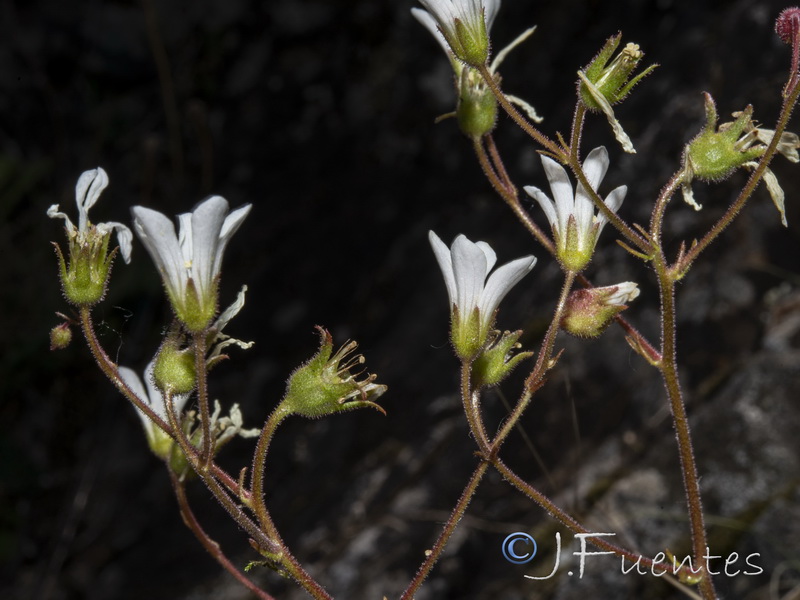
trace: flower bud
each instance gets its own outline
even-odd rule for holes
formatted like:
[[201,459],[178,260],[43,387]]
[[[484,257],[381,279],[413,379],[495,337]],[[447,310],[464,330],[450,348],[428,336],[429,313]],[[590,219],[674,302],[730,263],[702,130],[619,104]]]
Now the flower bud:
[[180,394],[186,394],[194,390],[196,383],[195,352],[190,348],[180,348],[178,341],[171,335],[164,343],[156,356],[153,371],[153,378],[158,389],[165,393]]
[[371,407],[385,414],[385,410],[370,400],[377,398],[386,391],[387,386],[373,383],[377,375],[369,375],[360,380],[356,379],[362,372],[352,374],[351,370],[365,363],[363,355],[351,356],[358,344],[352,341],[348,342],[332,355],[333,342],[330,333],[323,328],[318,326],[321,342],[319,352],[306,363],[296,369],[288,379],[286,395],[277,410],[282,410],[286,415],[296,414],[311,418],[315,418],[364,407]]
[[470,139],[480,138],[492,132],[496,125],[497,113],[497,102],[494,95],[485,84],[479,74],[473,69],[465,67],[462,71],[456,115],[460,129]]
[[72,332],[68,323],[65,322],[52,328],[50,332],[50,350],[58,350],[65,349],[70,343],[72,339]]
[[599,336],[610,323],[615,316],[627,308],[626,303],[636,298],[640,294],[636,283],[630,282],[625,282],[612,286],[574,290],[568,297],[560,326],[569,333],[578,337],[591,338]]
[[518,341],[523,332],[519,330],[514,332],[495,332],[496,337],[472,363],[472,385],[474,389],[496,385],[506,378],[517,365],[524,360],[534,355],[534,352],[523,352],[513,355],[513,351],[521,347]]

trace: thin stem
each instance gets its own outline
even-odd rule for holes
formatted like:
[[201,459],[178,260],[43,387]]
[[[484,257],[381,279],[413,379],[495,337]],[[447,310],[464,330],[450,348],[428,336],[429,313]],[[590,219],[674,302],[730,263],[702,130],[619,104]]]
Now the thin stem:
[[[81,328],[97,364],[101,370],[122,394],[149,418],[156,426],[173,439],[177,441],[176,435],[169,424],[153,411],[149,404],[140,399],[119,375],[118,367],[110,358],[100,344],[93,327],[90,310],[88,307],[80,307]],[[211,468],[214,478],[218,480],[233,494],[243,494],[247,500],[248,493],[244,490],[239,490],[237,482],[227,473],[218,466],[212,463]],[[191,450],[193,456],[197,456],[198,452],[192,445]]]
[[262,600],[275,600],[272,596],[262,590],[237,569],[222,551],[219,545],[205,532],[192,511],[186,495],[184,485],[173,471],[169,469],[170,478],[184,523],[192,532],[208,553],[240,583]]
[[491,443],[489,457],[496,457],[503,442],[514,427],[531,401],[534,392],[540,388],[544,381],[544,376],[551,366],[551,359],[556,337],[559,330],[562,316],[566,305],[566,301],[575,279],[576,273],[572,271],[567,271],[558,302],[550,325],[541,346],[536,364],[525,382],[525,389],[513,411],[503,424],[500,430]]
[[467,361],[462,361],[461,370],[461,380],[460,384],[462,403],[470,429],[482,453],[486,454],[488,451],[488,440],[481,416],[479,406],[480,398],[479,391],[471,391],[471,363]]
[[552,254],[556,253],[552,243],[546,235],[535,223],[519,201],[517,190],[508,179],[492,138],[487,136],[487,140],[494,163],[505,174],[506,182],[502,181],[495,171],[488,155],[480,139],[474,137],[473,142],[474,149],[484,173],[494,189],[508,205],[520,221],[545,249]]
[[[654,265],[658,278],[661,301],[662,325],[662,359],[659,366],[669,399],[677,441],[690,522],[693,551],[696,565],[707,551],[707,540],[698,474],[692,445],[690,427],[677,371],[676,332],[676,319],[674,291],[675,283],[667,266],[663,253],[659,251],[654,260]],[[700,582],[700,590],[704,599],[711,600],[716,598],[716,593],[710,576],[706,571]]]
[[197,382],[197,394],[200,411],[200,420],[202,431],[202,454],[201,469],[207,471],[214,455],[213,442],[211,430],[210,415],[207,381],[206,346],[207,333],[204,331],[195,334],[193,339],[195,356],[195,366]]
[[279,548],[275,553],[275,560],[279,561],[289,574],[314,598],[320,600],[328,600],[332,598],[301,565],[294,556],[287,545],[282,539],[276,526],[266,506],[264,495],[264,481],[267,452],[279,424],[290,414],[279,405],[268,418],[262,430],[255,450],[251,478],[251,503],[261,526]]
[[276,551],[276,543],[267,537],[233,500],[208,471],[200,468],[203,459],[197,452],[178,421],[175,408],[174,399],[172,393],[166,393],[164,397],[169,421],[172,431],[176,433],[175,438],[193,469],[216,498],[238,525],[244,529],[257,543],[260,548]]
[[580,140],[584,123],[586,108],[582,102],[578,101],[576,105],[575,113],[574,113],[570,140],[569,159],[577,161],[579,157]]
[[[556,519],[574,533],[594,533],[575,520],[567,513],[546,496],[522,479],[498,457],[492,458],[492,464],[508,482],[535,502]],[[672,570],[672,565],[660,562],[656,562],[649,558],[634,553],[624,548],[608,542],[603,538],[589,538],[593,544],[602,549],[612,552],[618,556],[627,558],[632,562],[638,562],[648,568],[655,566],[665,570]]]
[[413,600],[415,594],[428,576],[434,565],[441,555],[457,525],[465,513],[470,502],[489,465],[486,461],[481,461],[473,473],[459,500],[434,545],[430,550],[426,551],[426,558],[418,570],[414,578],[401,596],[399,600]]
[[540,132],[511,104],[500,89],[493,75],[488,66],[484,65],[478,69],[479,72],[499,103],[510,117],[517,123],[517,125],[531,137],[550,152],[561,159],[565,159],[565,153],[558,145]]

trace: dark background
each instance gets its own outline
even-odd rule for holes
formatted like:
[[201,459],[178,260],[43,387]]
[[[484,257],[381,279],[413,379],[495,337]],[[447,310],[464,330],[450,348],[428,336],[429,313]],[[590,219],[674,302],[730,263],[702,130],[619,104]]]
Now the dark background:
[[[503,304],[499,327],[526,327],[526,346],[535,348],[559,290],[559,271],[493,194],[453,121],[432,122],[454,106],[449,67],[436,43],[410,16],[411,2],[312,0],[157,2],[5,1],[0,9],[0,219],[2,361],[0,376],[0,596],[19,599],[246,598],[247,594],[205,554],[180,521],[166,474],[146,447],[138,419],[95,368],[78,336],[67,351],[48,353],[48,331],[69,308],[61,298],[50,240],[63,241],[61,223],[44,216],[54,202],[75,219],[74,184],[81,172],[101,164],[112,181],[91,219],[129,221],[129,207],[138,203],[175,215],[213,192],[255,207],[225,254],[221,303],[231,302],[242,283],[250,287],[245,311],[230,325],[230,333],[258,343],[214,372],[212,394],[227,403],[240,402],[248,426],[260,425],[280,398],[289,372],[316,351],[315,323],[329,327],[338,343],[357,338],[371,370],[391,389],[382,400],[388,418],[368,410],[318,421],[289,420],[278,433],[268,467],[268,502],[285,539],[336,598],[397,597],[418,566],[476,463],[457,397],[456,362],[448,348],[446,293],[425,236],[433,228],[447,242],[460,232],[493,244],[501,262],[532,252],[541,258],[536,268]],[[789,229],[784,229],[765,191],[759,189],[742,217],[701,260],[680,287],[680,345],[713,552],[759,553],[763,575],[717,578],[725,598],[789,598],[800,584],[798,459],[800,193],[796,167],[778,156],[773,166],[785,189]],[[589,119],[582,148],[607,144],[612,162],[602,193],[624,183],[630,188],[621,215],[645,224],[656,193],[679,164],[682,147],[703,125],[701,90],[714,94],[722,117],[753,102],[757,119],[768,125],[776,118],[790,53],[771,30],[781,2],[563,2],[505,2],[492,34],[499,49],[532,23],[539,29],[502,67],[505,90],[529,100],[546,119],[541,128],[548,135],[569,130],[576,73],[618,29],[661,66],[617,112],[640,154],[622,155],[602,118]],[[620,542],[650,557],[667,547],[685,555],[688,529],[670,420],[657,374],[629,349],[614,328],[594,342],[558,338],[567,353],[502,454],[520,473],[597,531],[617,531]],[[549,572],[554,526],[545,513],[492,473],[482,485],[450,548],[417,598],[683,598],[661,580],[619,574],[617,559],[595,558],[581,582],[565,575],[537,584],[522,576]],[[137,240],[131,265],[116,264],[107,300],[94,311],[98,331],[111,356],[140,370],[149,361],[170,318],[153,265]],[[634,323],[657,340],[657,294],[648,272],[616,246],[609,227],[588,276],[601,285],[635,278],[644,292],[627,313]],[[671,252],[709,227],[745,180],[739,173],[720,186],[694,186],[704,210],[698,214],[674,198],[665,234]],[[502,116],[497,138],[517,183],[546,186],[534,148]],[[240,566],[257,557],[199,484],[190,493],[203,522]],[[533,532],[543,560],[518,568],[499,553],[503,537],[516,530]],[[220,460],[232,473],[248,463],[253,443],[237,439]],[[254,576],[279,599],[304,595],[272,572],[255,571]],[[485,402],[491,428],[505,415],[501,395],[490,391]],[[501,388],[512,403],[518,381]]]

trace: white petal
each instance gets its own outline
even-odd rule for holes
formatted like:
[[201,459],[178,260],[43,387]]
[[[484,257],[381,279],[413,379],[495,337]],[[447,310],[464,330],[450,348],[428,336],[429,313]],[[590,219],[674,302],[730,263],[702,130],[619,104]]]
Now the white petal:
[[442,48],[448,57],[452,57],[452,52],[449,45],[439,29],[436,20],[427,11],[415,7],[410,10],[412,14],[424,27],[430,31]]
[[611,286],[606,286],[606,289],[613,288],[617,288],[611,296],[606,301],[607,305],[620,306],[624,305],[638,297],[640,293],[640,291],[637,284],[633,282],[624,282]]
[[201,298],[204,298],[209,291],[216,273],[214,269],[217,262],[219,239],[228,209],[228,202],[220,196],[212,196],[201,203],[191,212],[192,275]]
[[59,205],[55,204],[49,207],[47,211],[47,216],[51,218],[60,218],[64,220],[66,229],[70,232],[75,232],[75,227],[74,225],[66,214],[58,211]]
[[456,283],[453,271],[451,252],[450,250],[433,231],[429,231],[428,237],[441,271],[444,277],[451,308],[456,303],[457,297]]
[[478,246],[463,235],[459,235],[453,243],[451,250],[454,276],[456,284],[457,295],[456,304],[462,316],[467,317],[479,305],[481,296],[483,292],[487,271],[486,267],[487,261],[484,251]]
[[248,288],[246,285],[243,285],[234,302],[218,316],[212,328],[219,334],[225,327],[242,309],[245,303],[245,294]]
[[100,166],[81,174],[76,185],[76,202],[79,214],[79,223],[78,227],[79,231],[84,232],[88,230],[88,211],[97,201],[101,193],[107,186],[109,182],[107,174]]
[[130,229],[124,224],[117,222],[105,222],[97,225],[97,229],[103,233],[110,232],[116,229],[117,233],[117,239],[123,259],[127,265],[130,263],[132,248],[133,235]]
[[488,279],[480,301],[480,313],[485,325],[490,321],[499,304],[512,287],[518,283],[535,266],[537,259],[533,256],[526,256],[507,263],[496,270]]
[[501,0],[484,0],[483,4],[484,4],[486,27],[488,33],[493,25],[495,19],[500,8]]
[[[627,192],[627,186],[623,185],[616,188],[610,192],[604,201],[606,205],[612,212],[617,213],[623,202]],[[599,213],[596,220],[600,224],[598,232],[604,227],[608,220],[602,213]]]
[[215,276],[220,272],[223,253],[230,239],[240,226],[249,213],[252,208],[252,204],[246,204],[236,209],[227,216],[224,221],[219,236],[219,240],[213,270]]
[[541,160],[550,185],[553,197],[558,224],[556,228],[563,235],[566,231],[568,218],[573,211],[574,205],[574,198],[572,185],[566,172],[557,162],[545,156],[541,156]]
[[609,159],[607,151],[603,145],[592,150],[586,158],[583,164],[583,170],[593,190],[597,190],[607,171],[609,164]]
[[490,272],[496,263],[497,258],[495,252],[487,242],[480,241],[475,244],[484,252],[487,261],[486,272],[486,276]]
[[555,231],[558,227],[558,221],[554,203],[544,192],[534,186],[525,186],[524,189],[529,195],[537,201],[544,212],[551,226]]
[[[134,394],[146,404],[151,405],[151,400],[141,380],[135,371],[127,367],[121,366],[118,369],[121,380],[134,392]],[[153,425],[148,417],[134,404],[137,414],[148,432],[152,430]]]
[[171,296],[177,301],[182,299],[186,289],[187,281],[186,269],[173,222],[160,212],[136,205],[132,210],[134,217],[134,229],[151,256],[158,269]]

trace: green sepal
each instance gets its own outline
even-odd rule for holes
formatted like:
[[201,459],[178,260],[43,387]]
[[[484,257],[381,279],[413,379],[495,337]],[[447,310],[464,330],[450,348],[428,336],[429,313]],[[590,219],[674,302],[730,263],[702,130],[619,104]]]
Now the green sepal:
[[493,332],[495,337],[477,358],[472,362],[472,385],[474,389],[498,384],[507,377],[519,363],[533,356],[533,352],[521,352],[513,355],[513,351],[521,347],[518,341],[522,334],[522,329],[514,332],[505,331],[501,334],[497,331]]
[[68,265],[58,244],[53,243],[58,257],[60,277],[64,294],[68,301],[77,306],[91,306],[97,304],[105,295],[109,276],[113,260],[118,252],[118,248],[108,251],[111,232],[101,233],[92,225],[86,235],[82,235],[77,232],[68,233],[69,243],[69,260]]

